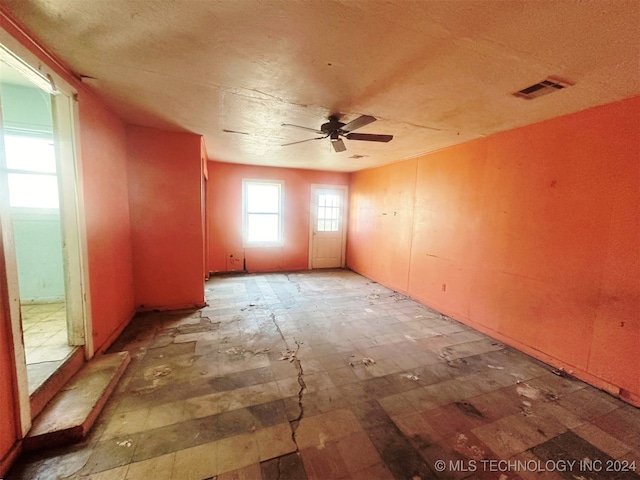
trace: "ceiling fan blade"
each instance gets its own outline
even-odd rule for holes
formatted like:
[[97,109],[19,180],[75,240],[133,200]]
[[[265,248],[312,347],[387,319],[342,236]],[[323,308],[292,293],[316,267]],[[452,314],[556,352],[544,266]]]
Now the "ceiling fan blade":
[[346,147],[342,139],[339,139],[334,141],[332,139],[331,143],[335,152],[339,153],[345,151],[346,151]]
[[305,130],[314,132],[321,135],[325,133],[319,130],[302,126],[291,124],[284,123],[280,125],[284,127],[292,127]]
[[314,140],[319,140],[327,138],[327,136],[320,136],[322,137],[317,137],[299,141],[292,142],[280,145],[283,146],[287,146],[295,144],[302,143]]
[[343,126],[341,129],[344,132],[351,132],[362,127],[367,125],[377,120],[372,116],[363,115]]
[[393,135],[374,134],[358,133],[350,133],[346,135],[346,139],[353,140],[371,141],[378,142],[388,142],[393,139]]

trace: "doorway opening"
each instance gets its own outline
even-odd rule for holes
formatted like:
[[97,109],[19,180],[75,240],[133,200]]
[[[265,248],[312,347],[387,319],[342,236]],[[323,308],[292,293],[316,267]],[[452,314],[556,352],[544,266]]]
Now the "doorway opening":
[[3,106],[4,140],[10,210],[20,295],[20,310],[29,389],[30,394],[37,390],[73,351],[73,346],[69,344],[66,309],[62,241],[62,233],[54,143],[51,118],[51,105],[49,96],[33,87],[25,84],[9,83],[3,77],[0,86],[0,101]]
[[86,320],[79,229],[77,177],[73,120],[75,112],[71,96],[57,89],[52,77],[33,68],[3,44],[0,44],[0,191],[0,217],[7,270],[5,278],[9,292],[12,333],[23,424],[29,407],[27,400],[52,376],[79,347],[86,344]]

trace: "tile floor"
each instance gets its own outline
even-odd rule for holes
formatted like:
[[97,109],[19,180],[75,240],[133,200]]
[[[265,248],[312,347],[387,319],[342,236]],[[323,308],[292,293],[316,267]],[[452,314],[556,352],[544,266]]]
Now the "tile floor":
[[65,302],[60,303],[34,304],[21,304],[21,310],[29,389],[31,395],[61,364],[75,348],[68,345]]
[[639,479],[632,466],[640,466],[640,410],[570,377],[554,374],[553,369],[405,297],[349,271],[334,271],[216,277],[206,284],[207,307],[195,312],[156,313],[137,316],[111,349],[130,351],[134,359],[85,442],[73,446],[24,456],[9,474],[8,479],[60,478],[121,480],[126,479],[376,479],[483,478],[502,479]]

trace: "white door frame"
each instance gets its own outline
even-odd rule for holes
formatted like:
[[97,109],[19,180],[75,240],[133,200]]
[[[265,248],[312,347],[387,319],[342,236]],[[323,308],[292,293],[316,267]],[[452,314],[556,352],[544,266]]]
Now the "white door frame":
[[25,351],[22,330],[20,306],[20,298],[18,282],[18,273],[15,249],[13,229],[9,204],[8,176],[4,167],[6,163],[4,141],[4,129],[2,125],[2,117],[0,113],[0,231],[2,244],[0,251],[4,258],[5,269],[0,274],[5,276],[8,306],[4,312],[9,314],[11,339],[13,339],[13,348],[16,377],[20,425],[22,436],[26,435],[31,427],[31,416]]
[[317,207],[315,199],[316,197],[316,190],[323,189],[337,190],[342,191],[343,201],[341,208],[340,229],[341,227],[341,257],[340,268],[344,268],[346,264],[346,237],[348,210],[348,185],[311,184],[310,193],[309,222],[309,245],[308,268],[313,269],[313,247],[315,228],[314,220],[316,216],[315,208]]
[[[80,154],[77,91],[66,81],[45,64],[32,52],[5,30],[0,27],[0,43],[17,58],[18,67],[31,78],[31,72],[39,87],[55,91],[52,97],[52,112],[59,181],[65,186],[60,190],[61,218],[63,233],[66,301],[70,314],[69,335],[70,343],[83,346],[86,359],[91,358],[94,353],[89,291],[88,262]],[[2,227],[2,247],[6,268],[1,274],[6,276],[12,337],[14,345],[14,356],[22,437],[31,429],[31,414],[25,353],[21,320],[17,264],[8,194],[7,174],[3,171],[0,177],[0,220]],[[0,155],[4,156],[4,132],[0,130]],[[6,165],[5,159],[1,157],[0,165]]]
[[64,95],[55,95],[52,100],[53,119],[57,165],[60,184],[64,186],[60,191],[61,217],[63,240],[63,249],[68,336],[70,345],[85,346],[85,355],[87,359],[93,357],[92,325],[88,320],[90,318],[89,287],[88,271],[82,267],[88,264],[88,254],[86,246],[84,215],[82,196],[82,179],[80,166],[76,154],[79,147],[77,127],[77,101]]

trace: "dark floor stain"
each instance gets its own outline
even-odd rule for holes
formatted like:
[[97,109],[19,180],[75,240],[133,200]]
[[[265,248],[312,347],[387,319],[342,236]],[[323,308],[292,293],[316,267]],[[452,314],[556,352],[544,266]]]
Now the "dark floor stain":
[[640,476],[632,470],[631,465],[613,459],[596,447],[572,432],[568,431],[530,449],[532,453],[544,462],[554,462],[548,465],[562,465],[568,467],[563,471],[557,470],[557,474],[568,480],[573,480],[577,478],[587,478],[595,480],[639,480]]
[[259,427],[258,422],[255,417],[247,407],[239,409],[228,411],[215,416],[216,420],[216,433],[215,431],[216,440],[233,436],[252,432]]
[[189,324],[185,325],[181,325],[176,328],[178,334],[200,333],[216,331],[219,330],[220,324],[219,322],[213,322],[207,317],[202,317],[199,323]]
[[475,417],[484,418],[484,414],[480,411],[472,404],[468,402],[464,401],[455,401],[455,405],[464,413]]
[[417,451],[403,435],[390,418],[385,424],[376,427],[365,429],[374,446],[380,455],[384,463],[391,473],[398,479],[406,479],[419,478],[423,480],[438,478]]
[[207,378],[206,383],[211,387],[210,391],[217,392],[221,392],[233,390],[269,382],[275,380],[274,374],[271,368],[265,367],[229,374],[219,377]]
[[[134,450],[132,461],[136,462],[184,449],[210,442],[223,438],[216,427],[216,418],[212,416],[199,419],[195,419],[151,430],[138,434],[139,440],[133,442],[131,449]],[[110,439],[99,443],[112,443]]]
[[257,428],[264,428],[275,425],[285,423],[288,421],[284,403],[283,400],[275,400],[275,401],[247,407],[247,410],[253,415],[258,426]]
[[289,454],[266,461],[260,463],[263,480],[306,480],[307,478],[306,472],[300,456],[297,452]]
[[380,398],[396,394],[398,391],[393,383],[387,379],[383,377],[374,378],[362,381],[361,384],[364,391],[372,398]]

